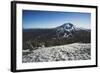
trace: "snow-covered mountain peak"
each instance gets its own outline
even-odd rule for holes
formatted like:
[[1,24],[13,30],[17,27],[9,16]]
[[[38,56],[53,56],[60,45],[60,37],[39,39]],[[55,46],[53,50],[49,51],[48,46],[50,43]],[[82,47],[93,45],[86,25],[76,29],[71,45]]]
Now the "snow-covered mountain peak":
[[64,23],[64,24],[58,27],[57,28],[56,30],[58,31],[56,31],[58,36],[68,37],[69,36],[73,34],[71,33],[75,31],[75,26],[71,23]]
[[60,28],[71,29],[74,25],[72,23],[64,23],[64,24],[56,28]]

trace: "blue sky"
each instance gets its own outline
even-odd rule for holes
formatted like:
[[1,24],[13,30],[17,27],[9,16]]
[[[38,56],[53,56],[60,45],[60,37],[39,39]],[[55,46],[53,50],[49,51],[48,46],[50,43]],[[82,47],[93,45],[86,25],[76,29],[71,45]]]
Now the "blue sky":
[[76,26],[84,28],[90,28],[91,21],[90,17],[91,19],[91,14],[90,13],[86,13],[72,12],[62,12],[48,11],[43,11],[29,10],[23,10],[22,22],[23,26],[24,29],[37,28],[53,28],[61,25],[65,23],[69,23],[69,22],[76,25]]

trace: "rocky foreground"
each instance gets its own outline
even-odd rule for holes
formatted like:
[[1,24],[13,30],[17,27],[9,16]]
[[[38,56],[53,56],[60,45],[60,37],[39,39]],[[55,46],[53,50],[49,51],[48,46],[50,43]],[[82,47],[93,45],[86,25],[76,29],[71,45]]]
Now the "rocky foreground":
[[91,59],[91,45],[89,44],[78,43],[74,43],[72,44],[59,46],[49,47],[44,48],[40,48],[36,50],[30,51],[32,52],[23,50],[22,62],[24,63],[37,62],[44,62],[59,61],[63,61],[78,60],[87,60]]

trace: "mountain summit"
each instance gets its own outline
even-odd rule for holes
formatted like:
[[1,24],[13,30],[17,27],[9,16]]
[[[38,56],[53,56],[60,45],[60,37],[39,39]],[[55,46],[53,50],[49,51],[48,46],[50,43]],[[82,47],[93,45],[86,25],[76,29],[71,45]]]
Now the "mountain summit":
[[65,23],[62,25],[57,27],[56,29],[56,33],[58,37],[67,37],[72,36],[73,32],[75,32],[76,28],[75,27],[72,23]]

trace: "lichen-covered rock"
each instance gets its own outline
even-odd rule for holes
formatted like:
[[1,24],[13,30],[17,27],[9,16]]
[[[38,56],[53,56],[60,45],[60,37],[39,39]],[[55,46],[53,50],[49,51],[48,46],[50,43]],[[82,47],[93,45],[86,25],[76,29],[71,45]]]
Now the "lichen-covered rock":
[[23,52],[22,61],[23,63],[36,62],[44,62],[59,61],[63,61],[78,60],[87,60],[91,59],[91,45],[89,44],[75,43],[72,44],[59,46],[50,47],[42,48],[35,50],[31,50],[33,51],[26,53],[28,54],[23,54],[26,52]]

